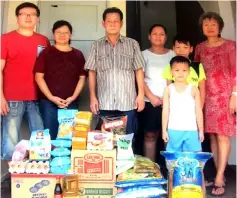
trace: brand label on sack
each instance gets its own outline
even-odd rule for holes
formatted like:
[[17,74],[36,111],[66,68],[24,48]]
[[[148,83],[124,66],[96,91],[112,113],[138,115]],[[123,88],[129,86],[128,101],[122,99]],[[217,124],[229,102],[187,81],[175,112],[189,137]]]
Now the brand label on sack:
[[104,126],[105,128],[106,129],[110,129],[116,127],[123,126],[124,125],[124,121],[122,120],[118,120],[120,121],[115,121],[107,123],[106,122]]

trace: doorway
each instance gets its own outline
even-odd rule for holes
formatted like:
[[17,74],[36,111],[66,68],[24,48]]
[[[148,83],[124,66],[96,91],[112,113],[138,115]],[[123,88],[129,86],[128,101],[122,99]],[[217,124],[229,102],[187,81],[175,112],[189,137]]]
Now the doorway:
[[133,38],[138,41],[142,50],[147,49],[150,45],[148,39],[148,33],[149,29],[153,24],[157,23],[161,24],[165,26],[167,30],[168,40],[165,47],[172,48],[172,39],[177,33],[186,34],[188,33],[191,38],[193,42],[194,46],[205,39],[202,35],[199,28],[198,24],[198,20],[200,16],[204,11],[198,1],[128,1],[126,4],[127,22],[127,36]]

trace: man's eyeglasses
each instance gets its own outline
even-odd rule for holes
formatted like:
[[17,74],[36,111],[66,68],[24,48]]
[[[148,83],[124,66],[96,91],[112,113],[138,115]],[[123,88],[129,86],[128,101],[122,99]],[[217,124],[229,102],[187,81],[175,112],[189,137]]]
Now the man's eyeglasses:
[[25,13],[19,13],[19,16],[26,17],[30,16],[28,17],[34,17],[38,16],[37,13],[33,13],[29,14]]

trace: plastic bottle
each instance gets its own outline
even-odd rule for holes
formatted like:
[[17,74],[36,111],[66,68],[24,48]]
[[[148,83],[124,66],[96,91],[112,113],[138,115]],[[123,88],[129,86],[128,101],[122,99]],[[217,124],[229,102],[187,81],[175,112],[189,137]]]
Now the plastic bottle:
[[54,198],[63,198],[63,193],[62,188],[60,183],[60,179],[58,176],[57,179],[54,192]]
[[71,169],[69,169],[67,175],[64,176],[63,181],[63,195],[64,197],[77,196],[79,195],[79,180],[78,175],[74,174],[73,170]]

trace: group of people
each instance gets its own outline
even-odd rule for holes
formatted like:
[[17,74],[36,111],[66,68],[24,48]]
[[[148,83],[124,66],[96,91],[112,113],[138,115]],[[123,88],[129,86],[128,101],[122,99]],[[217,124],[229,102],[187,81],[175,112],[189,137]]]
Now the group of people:
[[69,22],[62,20],[55,22],[52,29],[55,43],[51,46],[46,36],[35,33],[34,29],[39,20],[40,10],[35,4],[26,2],[19,5],[15,12],[18,24],[18,30],[1,35],[1,71],[2,79],[1,83],[2,147],[1,155],[3,160],[10,160],[15,146],[19,140],[21,123],[24,116],[28,121],[30,131],[46,128],[50,129],[51,140],[56,138],[58,129],[57,114],[57,109],[78,109],[78,99],[88,77],[90,96],[90,107],[93,114],[103,116],[116,116],[127,115],[127,133],[136,133],[139,126],[144,133],[144,145],[138,145],[144,147],[144,155],[155,161],[157,139],[161,135],[166,145],[166,150],[180,152],[186,151],[197,152],[202,151],[201,144],[204,139],[204,133],[210,133],[211,147],[217,172],[212,184],[213,188],[212,194],[221,196],[225,191],[225,181],[224,172],[230,152],[230,137],[236,135],[236,42],[222,38],[221,33],[224,26],[223,19],[216,13],[210,12],[202,14],[200,18],[200,28],[207,39],[196,46],[194,61],[188,57],[194,51],[192,41],[185,35],[177,35],[173,41],[173,50],[166,48],[167,34],[166,28],[160,24],[154,24],[150,29],[148,35],[151,44],[150,48],[142,52],[137,41],[121,35],[120,31],[123,25],[123,14],[119,8],[108,8],[104,11],[102,24],[105,30],[105,37],[93,42],[86,62],[81,51],[70,46],[73,29]]

